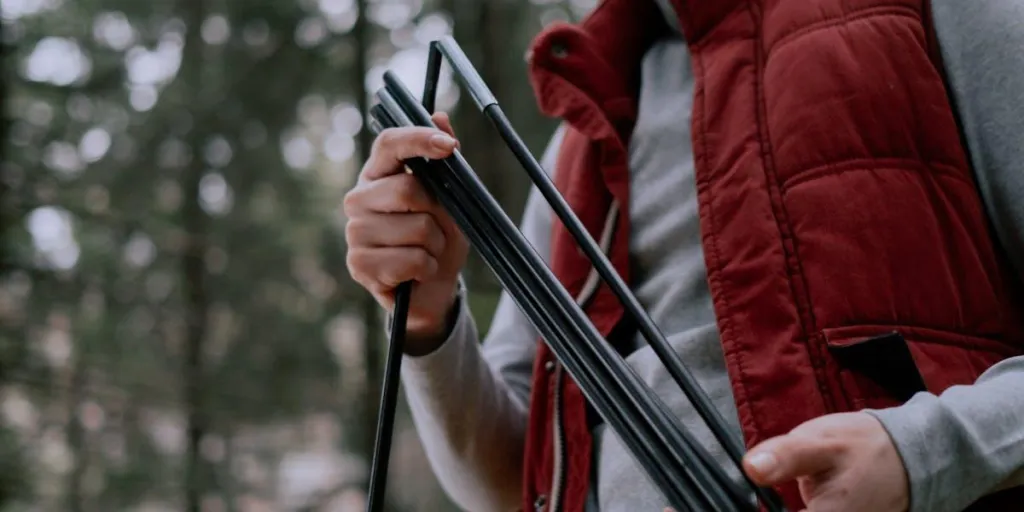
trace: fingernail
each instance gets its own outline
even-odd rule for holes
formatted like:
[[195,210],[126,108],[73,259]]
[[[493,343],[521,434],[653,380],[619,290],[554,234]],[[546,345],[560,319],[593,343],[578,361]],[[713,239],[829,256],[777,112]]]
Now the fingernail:
[[438,148],[446,150],[450,150],[454,148],[456,143],[455,139],[447,135],[443,134],[436,134],[430,137],[431,144]]
[[762,451],[751,454],[748,458],[748,463],[763,477],[769,477],[775,469],[777,464],[777,460],[773,453],[769,451]]

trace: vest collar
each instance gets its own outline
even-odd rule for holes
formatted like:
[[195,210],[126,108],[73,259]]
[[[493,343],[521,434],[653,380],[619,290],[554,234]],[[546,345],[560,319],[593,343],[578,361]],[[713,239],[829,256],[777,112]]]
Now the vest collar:
[[654,0],[604,0],[578,25],[556,22],[537,36],[527,54],[531,79],[540,110],[546,115],[562,119],[594,140],[616,138],[625,148],[635,120],[640,78],[640,65],[643,55],[656,39],[668,33],[669,29],[662,12]]

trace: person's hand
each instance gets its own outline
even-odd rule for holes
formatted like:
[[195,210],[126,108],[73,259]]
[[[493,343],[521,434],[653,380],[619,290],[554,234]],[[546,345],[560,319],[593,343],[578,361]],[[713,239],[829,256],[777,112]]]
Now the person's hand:
[[852,512],[856,511],[903,512],[909,508],[909,486],[902,460],[890,437],[880,422],[866,412],[825,415],[804,423],[787,434],[767,440],[750,450],[744,459],[744,470],[758,485],[771,486],[796,480],[807,512]]
[[393,128],[382,131],[376,139],[371,153],[359,176],[358,184],[344,197],[344,211],[348,219],[345,232],[348,247],[347,267],[355,281],[368,290],[383,307],[389,310],[393,307],[395,289],[401,282],[414,281],[407,324],[406,353],[415,355],[430,352],[442,342],[456,295],[458,275],[467,258],[469,244],[452,219],[405,168],[402,161],[414,157],[440,159],[449,156],[458,145],[446,114],[438,113],[432,119],[443,131],[420,127]]

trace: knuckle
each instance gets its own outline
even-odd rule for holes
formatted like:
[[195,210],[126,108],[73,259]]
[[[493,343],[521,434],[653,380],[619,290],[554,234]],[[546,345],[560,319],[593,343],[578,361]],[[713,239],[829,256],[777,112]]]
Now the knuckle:
[[435,222],[440,230],[444,224],[454,225],[457,223],[446,208],[439,202],[434,199],[433,196],[428,196],[428,211],[434,218]]
[[378,279],[382,284],[393,287],[408,279],[411,270],[411,266],[405,258],[401,257],[401,253],[395,252],[380,261],[379,266]]
[[407,127],[405,128],[392,128],[386,129],[379,134],[376,140],[376,149],[390,154],[396,159],[401,160],[415,156],[420,152],[417,147],[416,130]]
[[426,214],[421,214],[416,216],[413,224],[412,233],[415,241],[420,245],[427,246],[432,239],[434,228],[434,222],[430,215]]
[[362,230],[364,223],[360,218],[350,218],[345,226],[345,237],[347,242],[350,247],[359,245],[362,241],[362,234],[366,231]]
[[362,265],[363,260],[360,256],[360,249],[350,248],[346,255],[346,266],[350,274],[355,281],[362,284],[365,282],[366,274],[363,263]]
[[346,263],[351,269],[362,270],[367,260],[365,256],[366,252],[363,248],[356,246],[350,246],[346,255]]
[[388,128],[381,131],[376,138],[373,147],[372,151],[383,151],[392,148],[401,138],[401,131],[397,128]]
[[419,275],[425,275],[430,271],[433,260],[432,256],[428,252],[421,248],[418,248],[414,250],[412,257],[412,264]]
[[391,174],[396,166],[394,160],[388,157],[388,151],[376,146],[374,146],[368,159],[359,173],[359,178],[357,186],[352,190],[357,192],[357,197],[362,196],[369,181],[374,181]]
[[420,185],[413,176],[406,174],[396,176],[395,192],[396,198],[401,206],[411,209],[415,206],[419,192]]
[[426,215],[428,224],[427,230],[424,234],[424,239],[423,243],[432,255],[439,256],[443,253],[447,245],[447,238],[443,230],[438,222],[435,218],[428,214]]
[[391,289],[384,285],[379,282],[374,282],[367,286],[367,290],[373,295],[377,297],[385,297]]
[[817,449],[821,451],[827,458],[837,458],[845,456],[849,449],[849,445],[844,440],[837,438],[827,438],[819,441]]
[[404,267],[396,265],[388,265],[381,268],[377,281],[385,286],[396,286],[405,279],[403,275],[406,269]]
[[358,185],[344,195],[342,201],[342,209],[347,217],[352,217],[357,208],[361,195]]

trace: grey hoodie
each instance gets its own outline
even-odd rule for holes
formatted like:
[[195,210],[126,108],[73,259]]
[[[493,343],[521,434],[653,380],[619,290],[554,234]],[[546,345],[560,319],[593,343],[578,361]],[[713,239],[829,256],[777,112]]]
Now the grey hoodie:
[[[739,429],[710,299],[699,235],[689,125],[693,83],[686,44],[678,37],[660,41],[645,55],[638,121],[630,142],[631,190],[631,254],[635,271],[634,292],[735,431]],[[434,353],[405,361],[403,379],[415,422],[433,468],[452,498],[464,508],[476,512],[514,510],[520,506],[521,467],[532,367],[537,334],[507,294],[501,297],[491,328],[482,344],[463,300],[460,315],[448,340]],[[998,237],[1016,263],[1024,262],[1024,2],[1017,0],[962,1],[932,0],[939,42],[983,196]],[[905,463],[911,485],[911,512],[955,512],[999,486],[1024,481],[1024,358],[1013,358],[991,368],[974,385],[954,387],[939,396],[922,392],[902,407],[870,412],[883,422]],[[595,460],[590,510],[614,511],[660,511],[665,503],[614,434],[599,427],[595,432]],[[647,347],[639,339],[637,349],[626,360],[726,468],[731,467],[703,424]],[[535,190],[529,197],[521,228],[541,256],[549,257],[552,213]],[[549,172],[561,135],[556,133],[543,160]],[[667,0],[658,0],[671,24],[679,28]]]

